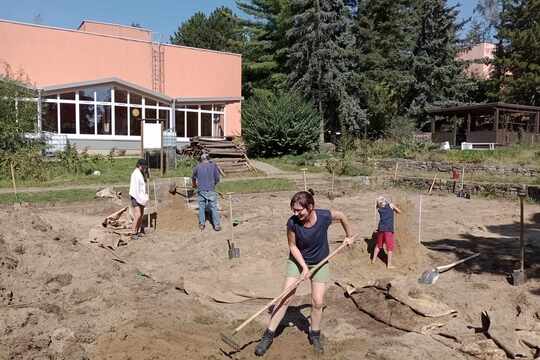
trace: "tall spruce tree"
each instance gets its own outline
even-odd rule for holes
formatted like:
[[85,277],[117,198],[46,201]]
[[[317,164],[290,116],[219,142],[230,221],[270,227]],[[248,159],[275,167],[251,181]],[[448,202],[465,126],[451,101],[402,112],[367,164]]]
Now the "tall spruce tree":
[[457,6],[448,6],[447,0],[418,0],[417,14],[419,20],[416,39],[412,54],[411,70],[414,80],[410,85],[408,92],[404,99],[404,104],[408,109],[408,115],[416,120],[418,126],[422,126],[425,119],[425,112],[427,107],[435,105],[445,105],[461,103],[466,101],[468,92],[473,90],[474,82],[467,78],[464,73],[464,67],[465,63],[456,58],[460,50],[459,41],[457,34],[464,24],[457,21],[458,13]]
[[358,62],[358,84],[361,89],[361,97],[362,105],[367,108],[371,136],[378,136],[384,134],[392,125],[392,121],[398,117],[403,109],[401,101],[414,78],[410,70],[411,57],[415,42],[415,30],[417,26],[417,20],[415,10],[415,0],[358,0],[358,6],[357,23],[355,28],[357,47],[361,53]]
[[500,24],[497,30],[498,46],[495,56],[495,78],[498,83],[500,99],[507,102],[530,105],[540,106],[540,0],[512,0],[514,1],[504,1]]
[[243,53],[243,95],[249,98],[255,91],[268,93],[286,89],[287,76],[285,67],[288,43],[286,33],[291,24],[289,0],[237,0],[236,3],[239,9],[249,16],[243,20],[243,25],[249,40],[246,44]]
[[292,0],[293,26],[288,32],[288,38],[291,44],[288,53],[289,83],[296,90],[315,103],[322,117],[320,128],[320,143],[325,141],[325,130],[334,133],[338,130],[354,129],[360,127],[353,123],[361,118],[362,111],[354,94],[353,80],[355,61],[355,40],[351,28],[353,24],[350,11],[341,0]]
[[180,25],[176,32],[169,38],[172,44],[189,46],[213,50],[239,52],[242,50],[243,34],[240,24],[240,19],[227,7],[218,7],[208,16],[201,12],[196,13]]

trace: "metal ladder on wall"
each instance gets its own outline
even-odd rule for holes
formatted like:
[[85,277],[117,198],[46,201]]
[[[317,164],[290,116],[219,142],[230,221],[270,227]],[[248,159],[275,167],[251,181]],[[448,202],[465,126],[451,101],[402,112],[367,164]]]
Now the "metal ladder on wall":
[[164,73],[163,69],[164,65],[164,52],[161,47],[161,42],[153,42],[152,45],[152,87],[153,91],[160,93],[164,93]]

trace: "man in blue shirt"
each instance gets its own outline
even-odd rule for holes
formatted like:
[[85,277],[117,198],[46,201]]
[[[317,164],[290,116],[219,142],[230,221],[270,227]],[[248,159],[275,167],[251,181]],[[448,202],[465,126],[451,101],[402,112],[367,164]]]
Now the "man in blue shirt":
[[192,183],[193,187],[197,188],[199,212],[199,228],[204,231],[206,220],[206,209],[209,208],[212,218],[212,223],[215,231],[221,231],[220,221],[217,205],[217,196],[215,191],[215,187],[220,180],[219,170],[215,164],[209,160],[209,155],[204,153],[200,157],[200,163],[193,168]]

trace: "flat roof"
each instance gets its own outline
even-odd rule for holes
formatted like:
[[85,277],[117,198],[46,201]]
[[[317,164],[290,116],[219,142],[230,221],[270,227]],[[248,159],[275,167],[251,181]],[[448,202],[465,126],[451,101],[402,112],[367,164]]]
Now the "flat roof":
[[471,111],[480,110],[492,110],[497,109],[515,110],[527,112],[540,112],[540,107],[534,106],[516,104],[512,104],[500,102],[492,102],[494,103],[475,104],[461,105],[449,107],[440,107],[431,109],[426,112],[433,114],[440,114]]
[[187,49],[197,51],[214,53],[218,54],[242,57],[242,54],[230,52],[207,49],[187,46],[181,45],[176,45],[168,43],[163,43],[154,41],[150,41],[139,39],[126,37],[100,33],[83,31],[77,29],[73,29],[57,27],[45,25],[28,23],[11,20],[3,19],[0,18],[0,22],[26,26],[33,27],[55,30],[60,31],[73,32],[81,34],[88,35],[106,37],[120,39],[128,41],[133,41],[153,44],[152,43],[158,44],[158,43],[162,46],[174,47]]
[[107,78],[78,82],[46,86],[39,89],[43,91],[44,95],[60,91],[90,86],[105,85],[110,84],[115,85],[119,85],[151,96],[165,101],[172,101],[172,98],[163,94],[154,91],[129,82],[123,80],[115,77]]
[[90,20],[84,19],[86,20],[82,20],[78,28],[76,29],[80,30],[84,23],[91,23],[105,25],[120,27],[128,28],[147,32],[152,32],[152,30],[142,27],[126,25],[120,24],[110,23],[92,20]]
[[231,102],[242,101],[245,99],[241,96],[237,96],[239,97],[181,97],[175,98],[175,101],[181,103],[198,102],[196,103],[203,102]]

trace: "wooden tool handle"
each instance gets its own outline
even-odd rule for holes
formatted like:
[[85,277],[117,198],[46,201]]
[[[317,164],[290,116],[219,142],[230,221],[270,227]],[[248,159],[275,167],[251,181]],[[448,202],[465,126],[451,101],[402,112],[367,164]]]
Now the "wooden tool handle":
[[443,271],[450,269],[455,266],[471,259],[476,257],[480,255],[480,253],[477,253],[470,256],[447,265],[437,267],[436,269],[440,272]]
[[[288,287],[279,295],[268,303],[262,308],[241,324],[235,329],[234,328],[233,334],[235,334],[252,321],[271,306],[278,302],[282,298],[287,295],[293,290],[298,287],[301,282],[305,279],[301,277]],[[310,276],[314,273],[339,252],[348,244],[344,243],[336,249],[314,267],[310,271]],[[359,235],[357,234],[351,238],[355,238]]]

